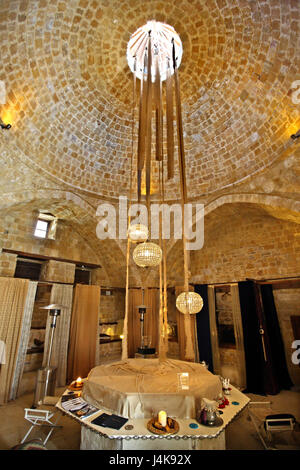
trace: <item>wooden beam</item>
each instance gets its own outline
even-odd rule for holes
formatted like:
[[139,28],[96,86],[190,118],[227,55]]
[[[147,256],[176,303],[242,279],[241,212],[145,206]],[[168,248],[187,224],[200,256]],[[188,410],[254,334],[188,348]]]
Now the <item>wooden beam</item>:
[[295,288],[300,287],[300,277],[294,276],[296,277],[278,278],[262,280],[248,279],[246,279],[252,281],[257,284],[262,285],[272,285],[274,289],[282,289]]
[[30,259],[34,259],[43,260],[41,261],[51,260],[63,262],[70,263],[81,266],[84,266],[92,269],[101,268],[101,265],[83,262],[84,261],[79,261],[54,257],[38,254],[34,254],[20,251],[3,248],[2,252],[6,253],[15,254],[21,257]]
[[[232,281],[227,281],[216,283],[199,283],[201,285],[207,284],[215,287],[219,289],[223,287],[230,286],[231,284],[235,284],[240,282],[251,281],[255,283],[260,285],[264,285],[268,284],[273,286],[274,289],[283,289],[296,288],[300,288],[300,277],[294,277],[280,278],[268,279],[264,279],[260,280],[249,278]],[[198,283],[190,283],[193,285],[197,285]]]

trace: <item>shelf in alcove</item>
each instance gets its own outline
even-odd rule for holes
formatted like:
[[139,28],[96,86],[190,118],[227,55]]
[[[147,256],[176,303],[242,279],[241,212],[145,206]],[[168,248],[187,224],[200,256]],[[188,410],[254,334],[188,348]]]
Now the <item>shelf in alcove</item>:
[[119,337],[113,337],[109,338],[100,338],[99,344],[101,345],[102,344],[106,344],[114,342],[120,342],[123,340]]
[[44,351],[44,347],[38,347],[34,348],[28,348],[26,352],[26,354],[28,354],[43,353]]

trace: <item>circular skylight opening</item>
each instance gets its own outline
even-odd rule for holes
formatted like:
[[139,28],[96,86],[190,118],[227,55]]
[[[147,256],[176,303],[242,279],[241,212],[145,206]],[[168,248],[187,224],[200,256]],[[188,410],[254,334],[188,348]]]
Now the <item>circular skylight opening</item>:
[[166,79],[168,67],[171,73],[174,73],[173,62],[173,42],[174,40],[176,67],[180,66],[183,50],[180,38],[173,27],[167,24],[159,22],[153,20],[148,22],[131,35],[127,48],[127,58],[130,69],[139,79],[146,78],[147,74],[147,51],[149,32],[151,36],[151,44],[152,62],[151,71],[152,81],[155,81],[157,62],[159,67],[161,79],[162,81]]

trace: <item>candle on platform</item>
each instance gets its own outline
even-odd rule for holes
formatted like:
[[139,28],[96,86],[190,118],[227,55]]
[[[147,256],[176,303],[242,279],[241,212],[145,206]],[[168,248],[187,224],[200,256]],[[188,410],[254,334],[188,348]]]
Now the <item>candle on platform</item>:
[[78,377],[75,382],[75,386],[77,387],[81,387],[82,385],[82,381],[81,377]]
[[167,413],[164,411],[160,411],[158,414],[158,420],[161,425],[161,426],[166,427],[167,423]]

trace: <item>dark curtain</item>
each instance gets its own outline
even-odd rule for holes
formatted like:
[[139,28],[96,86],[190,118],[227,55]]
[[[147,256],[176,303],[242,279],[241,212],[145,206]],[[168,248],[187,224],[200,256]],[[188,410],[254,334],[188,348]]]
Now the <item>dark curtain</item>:
[[213,365],[212,350],[210,334],[209,310],[208,306],[208,302],[207,285],[195,285],[195,291],[202,297],[203,301],[203,307],[201,311],[196,314],[196,322],[197,336],[199,356],[199,362],[205,361],[208,365],[209,370],[213,373]]
[[283,389],[290,389],[293,384],[290,378],[286,362],[284,345],[283,342],[277,313],[273,295],[273,290],[272,285],[268,284],[260,285],[262,302],[265,319],[267,330],[269,333],[269,346],[272,363],[272,374],[274,378],[275,386],[275,393],[277,393]]
[[271,285],[264,285],[260,286],[251,281],[239,282],[239,291],[244,341],[247,384],[247,388],[245,392],[264,395],[271,394],[277,394],[283,388],[288,389],[292,384],[289,377],[286,365],[284,349]]
[[261,338],[259,331],[260,324],[256,312],[256,303],[254,287],[254,283],[252,281],[238,282],[243,332],[246,369],[247,388],[244,392],[265,395],[264,376],[264,370],[263,361],[264,361]]

